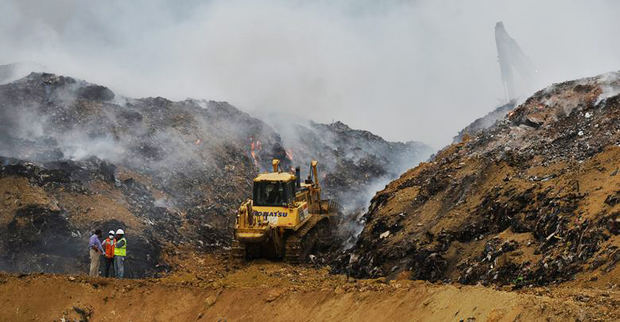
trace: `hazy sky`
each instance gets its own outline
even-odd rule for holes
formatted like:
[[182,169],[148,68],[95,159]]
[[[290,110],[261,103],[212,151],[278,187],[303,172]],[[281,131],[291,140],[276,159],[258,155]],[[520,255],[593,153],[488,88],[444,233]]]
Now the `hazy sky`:
[[499,19],[540,71],[533,87],[620,69],[620,1],[539,1],[459,1],[407,1],[353,0],[349,1],[221,0],[210,1],[118,0],[95,1],[77,0],[0,0],[0,64],[21,61],[38,62],[57,72],[108,86],[118,93],[129,96],[162,96],[174,99],[190,97],[228,101],[251,113],[279,112],[325,122],[341,120],[355,128],[368,129],[391,140],[419,140],[438,147],[448,143],[458,130],[495,107],[503,100],[493,29]]

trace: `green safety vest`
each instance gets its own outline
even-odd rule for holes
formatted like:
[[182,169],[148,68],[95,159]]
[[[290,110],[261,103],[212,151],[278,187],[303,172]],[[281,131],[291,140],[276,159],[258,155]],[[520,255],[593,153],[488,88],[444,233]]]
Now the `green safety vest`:
[[[126,249],[127,243],[125,238],[124,237],[117,241],[117,244],[115,248],[114,249],[114,255],[117,256],[126,256]],[[120,241],[124,241],[124,245],[121,247],[117,246]]]

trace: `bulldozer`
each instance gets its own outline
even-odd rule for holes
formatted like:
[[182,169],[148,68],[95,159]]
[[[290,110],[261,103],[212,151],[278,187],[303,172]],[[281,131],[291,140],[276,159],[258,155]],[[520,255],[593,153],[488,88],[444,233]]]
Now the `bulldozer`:
[[240,206],[236,219],[231,250],[231,257],[234,262],[241,263],[253,258],[271,258],[282,259],[286,262],[296,264],[306,261],[314,248],[323,245],[328,245],[331,237],[330,212],[330,200],[322,200],[317,167],[318,162],[314,160],[310,162],[310,172],[306,180],[301,181],[299,166],[295,170],[295,174],[281,170],[279,159],[272,159],[273,172],[258,174],[253,181],[253,196]]

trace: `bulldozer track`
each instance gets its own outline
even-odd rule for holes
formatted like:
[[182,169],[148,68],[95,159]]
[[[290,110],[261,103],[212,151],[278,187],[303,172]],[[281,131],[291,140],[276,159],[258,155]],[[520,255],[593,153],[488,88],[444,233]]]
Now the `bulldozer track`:
[[233,240],[231,247],[231,260],[235,263],[241,263],[245,262],[246,256],[246,248],[245,244],[240,242],[237,240]]
[[[284,261],[288,263],[295,264],[303,263],[307,258],[311,250],[319,243],[327,244],[331,235],[329,231],[328,217],[324,215],[314,215],[298,230],[286,238],[284,244]],[[233,264],[244,264],[248,258],[248,245],[236,239],[231,243],[230,258]]]
[[315,215],[300,229],[286,238],[285,244],[284,261],[293,264],[298,264],[304,262],[309,253],[319,240],[320,235],[319,228],[323,228],[324,226],[318,224],[323,220],[327,220],[326,216],[319,215]]

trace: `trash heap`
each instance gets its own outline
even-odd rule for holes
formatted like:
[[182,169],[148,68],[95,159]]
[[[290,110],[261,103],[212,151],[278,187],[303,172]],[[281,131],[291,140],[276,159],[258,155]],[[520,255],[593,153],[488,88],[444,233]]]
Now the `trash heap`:
[[[132,276],[152,276],[168,269],[162,253],[182,248],[199,251],[221,250],[229,245],[237,208],[251,194],[252,180],[258,172],[270,170],[272,157],[280,158],[287,167],[306,164],[301,152],[319,160],[327,183],[331,181],[332,171],[343,171],[339,178],[365,185],[375,176],[384,176],[390,164],[381,159],[406,153],[416,158],[414,148],[427,149],[422,145],[390,143],[361,130],[357,141],[366,148],[376,144],[390,144],[393,154],[372,155],[375,152],[363,152],[367,161],[358,159],[355,154],[332,153],[332,145],[324,138],[320,146],[306,144],[295,160],[280,134],[264,122],[226,103],[191,99],[175,102],[160,97],[135,99],[119,96],[106,87],[68,77],[44,73],[33,73],[23,78],[0,86],[0,203],[5,204],[0,213],[0,270],[59,272],[80,272],[87,262],[85,247],[90,232],[97,228],[105,230],[124,228],[128,241],[128,267]],[[364,172],[364,180],[359,180],[360,172],[349,170],[365,166],[376,170]],[[336,140],[345,133],[356,131],[350,130],[332,135],[329,140]],[[322,168],[331,162],[343,166]],[[331,159],[324,162],[321,158],[327,156]]]
[[493,126],[448,147],[437,153],[430,161],[410,170],[376,194],[365,217],[367,222],[356,245],[334,262],[334,270],[360,277],[395,276],[402,274],[411,278],[437,281],[522,286],[555,283],[577,278],[595,280],[617,274],[618,246],[620,172],[620,73],[609,74],[556,84],[536,93]]

